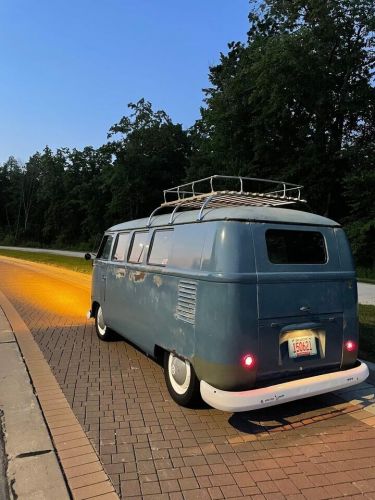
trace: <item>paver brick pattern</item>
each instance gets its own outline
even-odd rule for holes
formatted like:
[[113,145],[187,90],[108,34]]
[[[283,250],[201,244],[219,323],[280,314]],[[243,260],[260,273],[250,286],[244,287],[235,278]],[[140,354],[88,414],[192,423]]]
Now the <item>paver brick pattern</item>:
[[[73,410],[99,455],[104,467],[122,498],[130,499],[143,498],[185,500],[195,499],[248,498],[272,500],[282,499],[375,498],[375,429],[354,416],[362,411],[360,406],[351,406],[331,394],[260,411],[240,414],[230,414],[206,407],[194,410],[180,407],[172,401],[166,389],[162,370],[159,365],[122,339],[107,343],[100,342],[95,333],[92,321],[86,321],[84,316],[89,304],[89,291],[53,278],[53,270],[50,277],[0,261],[1,288],[12,302],[32,332]],[[70,305],[54,307],[62,288],[87,305],[81,314],[72,313]],[[40,287],[49,291],[49,297],[41,307]],[[77,458],[67,456],[65,460],[73,464]]]

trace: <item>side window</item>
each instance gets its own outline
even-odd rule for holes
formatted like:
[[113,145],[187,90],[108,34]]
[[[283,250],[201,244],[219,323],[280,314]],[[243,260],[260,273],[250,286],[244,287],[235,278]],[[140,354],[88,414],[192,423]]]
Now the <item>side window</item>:
[[124,261],[126,258],[125,251],[126,251],[129,239],[129,233],[120,233],[117,237],[112,256],[112,260],[117,261]]
[[143,259],[146,249],[147,251],[147,246],[148,232],[136,232],[134,234],[128,261],[132,263],[142,263]]
[[113,236],[109,235],[105,235],[103,238],[96,257],[98,259],[108,260],[109,258],[111,246],[112,244]]
[[157,230],[154,234],[150,253],[148,261],[149,264],[161,266],[166,266],[168,263],[168,259],[172,240],[172,236],[173,230]]

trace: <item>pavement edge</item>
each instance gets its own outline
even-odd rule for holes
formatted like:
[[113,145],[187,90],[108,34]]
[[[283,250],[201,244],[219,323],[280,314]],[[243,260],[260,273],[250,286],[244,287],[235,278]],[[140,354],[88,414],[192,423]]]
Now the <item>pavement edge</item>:
[[[32,334],[14,307],[4,294],[0,290],[0,306],[10,326],[11,332],[7,332],[8,335],[13,334],[17,343],[25,364],[47,428],[44,431],[48,433],[59,461],[59,465],[66,481],[71,495],[74,500],[92,499],[101,500],[118,500],[119,498],[95,451],[78,420],[75,416],[59,385]],[[66,499],[70,496],[67,492]]]

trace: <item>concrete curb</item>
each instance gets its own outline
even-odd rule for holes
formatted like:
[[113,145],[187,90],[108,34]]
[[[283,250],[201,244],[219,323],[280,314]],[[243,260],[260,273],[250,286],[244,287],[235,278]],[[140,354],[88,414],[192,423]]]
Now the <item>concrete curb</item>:
[[10,498],[27,499],[45,499],[50,498],[69,499],[70,497],[50,436],[37,400],[35,395],[12,329],[2,309],[0,309],[0,406],[3,414],[2,422],[7,463],[8,493]]
[[[34,406],[39,412],[40,420],[31,427],[38,433],[42,428],[48,439],[39,451],[45,452],[48,448],[48,453],[38,453],[39,457],[52,457],[66,491],[55,492],[57,480],[50,471],[50,466],[46,467],[47,477],[41,477],[39,471],[33,472],[32,481],[43,490],[37,496],[29,494],[21,495],[15,491],[19,499],[32,500],[48,500],[52,498],[64,500],[72,497],[76,500],[90,499],[105,500],[118,500],[118,495],[103,468],[95,451],[74,414],[50,368],[27,326],[4,294],[0,291],[0,309],[7,322],[0,331],[0,335],[4,340],[4,344],[0,344],[1,348],[9,344],[18,351],[18,365],[14,370],[15,375],[23,369],[28,382],[28,398],[34,397]],[[3,393],[12,392],[17,393],[19,389],[8,391],[12,380],[4,380],[7,368],[0,363],[0,400],[3,404]],[[14,423],[12,430],[8,432],[8,420],[6,420],[6,428],[9,436],[18,435],[21,441],[30,444],[21,429],[29,430],[30,425],[25,421],[21,428],[19,423]],[[18,347],[21,352],[29,373],[29,380],[19,352]],[[8,445],[9,440],[7,436],[6,452],[9,456]],[[30,378],[34,388],[35,395],[32,394]],[[13,473],[8,464],[8,475]],[[67,481],[68,489],[64,482],[64,475]],[[24,404],[31,404],[29,399]]]

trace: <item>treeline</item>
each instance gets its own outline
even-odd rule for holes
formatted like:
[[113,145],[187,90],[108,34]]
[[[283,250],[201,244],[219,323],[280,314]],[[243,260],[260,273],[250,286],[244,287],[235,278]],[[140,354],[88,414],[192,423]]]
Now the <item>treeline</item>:
[[23,166],[12,157],[0,167],[0,241],[7,244],[21,244],[91,249],[97,246],[104,230],[114,223],[146,215],[161,202],[161,189],[183,181],[191,152],[191,145],[187,132],[178,124],[174,124],[164,112],[153,112],[149,103],[142,100],[135,104],[130,104],[131,114],[112,127],[108,135],[117,137],[99,148],[86,147],[82,151],[63,148],[53,152],[47,146],[42,153],[35,153]]
[[48,246],[93,248],[104,229],[117,222],[148,215],[160,203],[162,189],[216,173],[288,180],[305,185],[304,196],[309,200],[309,209],[340,221],[346,227],[358,263],[367,266],[375,265],[375,90],[374,79],[375,57],[375,5],[373,0],[267,0],[250,11],[247,43],[230,43],[227,54],[221,54],[220,64],[209,69],[210,88],[204,90],[205,96],[200,119],[186,131],[163,111],[154,111],[150,103],[144,100],[129,105],[129,113],[110,129],[107,143],[98,148],[44,150],[33,155],[22,165],[12,157],[0,166],[0,242],[8,244],[31,244]]

